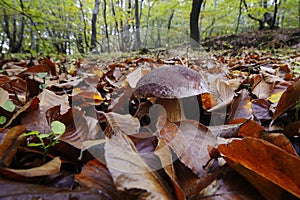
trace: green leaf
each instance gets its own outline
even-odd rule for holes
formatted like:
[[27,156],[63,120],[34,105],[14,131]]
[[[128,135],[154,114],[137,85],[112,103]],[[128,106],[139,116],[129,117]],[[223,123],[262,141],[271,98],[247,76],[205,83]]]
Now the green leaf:
[[23,135],[26,137],[27,136],[34,135],[38,135],[40,133],[37,131],[32,131]]
[[36,147],[43,146],[43,143],[30,143],[26,146],[31,147]]
[[36,74],[38,75],[37,76],[40,78],[45,78],[47,76],[48,72],[40,72]]
[[2,125],[6,123],[7,119],[5,116],[0,116],[0,125]]
[[46,138],[50,136],[49,134],[39,134],[37,137],[41,139]]
[[62,123],[58,121],[53,121],[51,124],[51,130],[52,130],[54,134],[60,134],[60,135],[65,133],[66,129],[66,126]]
[[5,110],[9,112],[13,112],[15,108],[15,106],[11,100],[7,100],[3,105],[0,106]]

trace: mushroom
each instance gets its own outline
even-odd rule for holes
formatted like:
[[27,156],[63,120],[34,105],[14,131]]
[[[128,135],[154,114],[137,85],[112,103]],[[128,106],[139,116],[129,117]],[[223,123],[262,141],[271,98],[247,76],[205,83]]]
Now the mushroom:
[[[138,81],[133,95],[138,98],[145,98],[154,97],[155,103],[163,106],[165,110],[167,115],[167,119],[171,122],[176,122],[185,119],[185,116],[182,103],[182,100],[187,97],[195,97],[200,94],[207,93],[209,92],[207,83],[203,77],[200,73],[188,67],[183,66],[179,65],[164,65],[166,66],[159,67],[152,70]],[[198,107],[198,100],[197,105]]]

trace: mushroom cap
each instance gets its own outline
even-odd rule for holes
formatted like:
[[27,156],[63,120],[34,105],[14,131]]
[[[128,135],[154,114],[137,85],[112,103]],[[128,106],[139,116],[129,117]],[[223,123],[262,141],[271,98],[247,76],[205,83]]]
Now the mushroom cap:
[[149,73],[145,75],[137,82],[136,89],[134,93],[135,96],[140,98],[144,97],[173,98],[181,98],[193,96],[200,94],[209,92],[207,83],[206,82],[202,75],[198,72],[185,66],[177,65],[166,65],[161,67],[153,69]]

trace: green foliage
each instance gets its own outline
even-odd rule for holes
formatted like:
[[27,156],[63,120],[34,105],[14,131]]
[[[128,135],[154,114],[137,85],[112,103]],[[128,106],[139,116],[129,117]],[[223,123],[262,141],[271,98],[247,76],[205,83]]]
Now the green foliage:
[[5,116],[0,116],[0,125],[2,125],[6,123],[7,119]]
[[54,146],[58,143],[59,143],[59,140],[65,132],[66,130],[66,126],[62,123],[58,121],[53,121],[51,124],[51,132],[47,134],[45,133],[41,133],[38,131],[32,131],[23,135],[23,136],[28,137],[32,137],[32,139],[33,139],[37,138],[39,142],[30,142],[26,145],[29,147],[37,147],[42,148],[44,152],[44,156],[43,159],[45,160],[47,155],[48,155],[50,148]]
[[[4,0],[0,0],[0,5],[2,9],[0,11],[1,24],[0,28],[2,40],[8,43],[2,48],[7,50],[10,41],[5,31],[5,16],[8,16],[8,20],[10,32],[14,33],[14,19],[18,25],[23,16],[25,21],[25,26],[21,52],[28,52],[32,55],[41,54],[45,55],[61,53],[73,54],[78,52],[78,44],[81,44],[86,53],[88,53],[91,40],[91,21],[95,0],[81,0],[82,4],[80,7],[79,0],[68,0],[64,1],[56,0],[51,1],[39,0],[22,1]],[[242,7],[241,19],[239,25],[237,22],[240,1],[232,0],[214,0],[210,1],[203,1],[203,5],[200,15],[200,21],[201,37],[204,38],[224,34],[233,34],[238,26],[238,32],[243,32],[251,30],[255,30],[259,27],[257,22],[249,18],[244,6]],[[147,0],[138,2],[142,4],[140,12],[140,26],[144,37],[146,34],[147,27],[152,27],[148,34],[148,41],[153,41],[158,39],[151,37],[159,34],[153,30],[161,31],[166,30],[169,18],[174,9],[174,14],[171,25],[171,29],[178,32],[183,35],[189,36],[189,15],[191,10],[192,0]],[[131,8],[129,8],[128,1],[122,0],[107,0],[106,15],[110,40],[112,49],[119,50],[122,38],[121,36],[122,32],[129,28],[131,32],[134,28],[135,21],[134,10],[135,8],[134,1],[131,1]],[[299,1],[291,0],[280,1],[278,12],[278,25],[283,28],[290,27],[299,27],[299,14],[298,7]],[[263,13],[268,12],[273,13],[274,9],[274,0],[269,0],[266,9],[262,4],[263,0],[246,0],[249,13],[258,19],[263,19]],[[100,51],[106,51],[106,42],[104,26],[103,7],[103,2],[100,0],[100,7],[97,20],[97,38]],[[112,10],[114,8],[115,15],[114,16]]]
[[15,106],[11,100],[7,100],[3,105],[0,106],[5,110],[9,112],[13,112],[15,110]]

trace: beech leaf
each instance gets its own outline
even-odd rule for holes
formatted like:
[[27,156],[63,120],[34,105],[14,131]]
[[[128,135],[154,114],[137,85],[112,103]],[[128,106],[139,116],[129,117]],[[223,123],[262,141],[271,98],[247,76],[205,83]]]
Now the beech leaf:
[[149,166],[147,166],[143,159],[139,154],[134,144],[127,135],[119,131],[113,134],[110,138],[106,137],[105,152],[105,159],[107,163],[107,167],[112,175],[114,182],[118,190],[123,191],[131,189],[139,189],[146,190],[147,194],[145,195],[145,199],[170,199],[170,194],[164,181],[157,172],[153,171]]
[[[300,176],[299,172],[300,160],[298,156],[293,155],[278,147],[264,140],[252,138],[245,138],[241,140],[234,140],[228,144],[222,144],[218,146],[219,151],[230,166],[235,169],[253,183],[255,182],[255,187],[267,198],[273,197],[276,192],[274,184],[290,192],[299,198],[300,196]],[[260,177],[261,182],[259,186],[252,178],[256,178]]]

